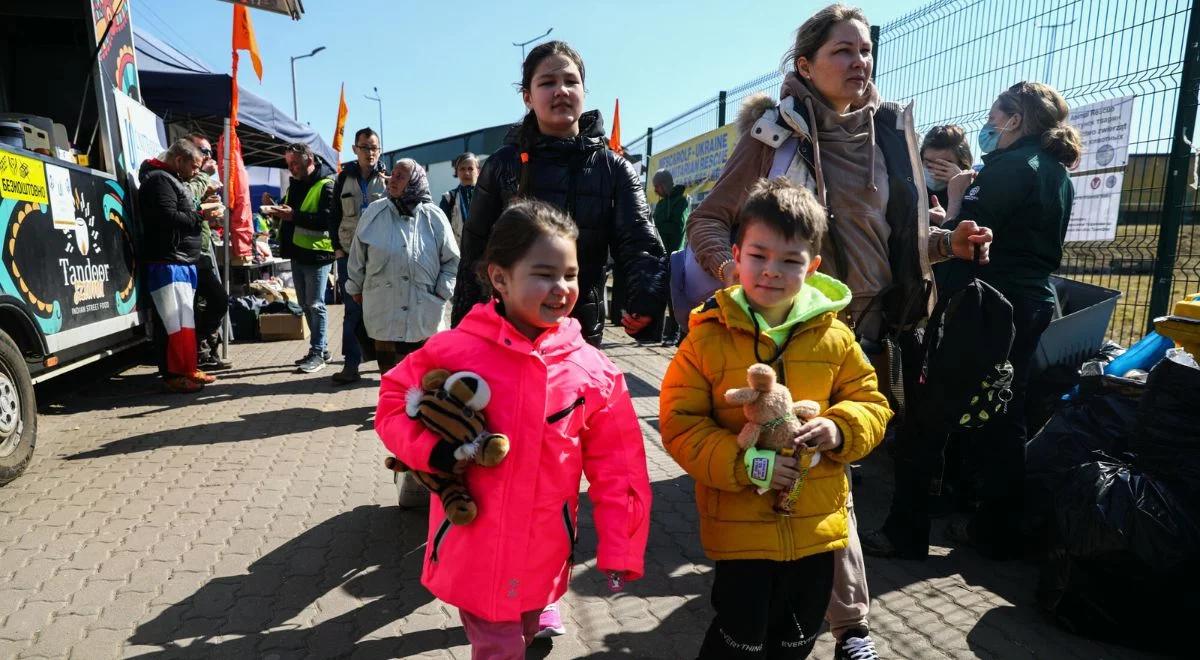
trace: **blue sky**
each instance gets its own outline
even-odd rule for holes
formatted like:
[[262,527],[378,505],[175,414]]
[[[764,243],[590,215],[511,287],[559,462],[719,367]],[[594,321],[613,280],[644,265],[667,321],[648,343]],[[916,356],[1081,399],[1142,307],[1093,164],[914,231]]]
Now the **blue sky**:
[[[349,111],[347,136],[364,125],[379,126],[377,103],[364,98],[376,85],[383,99],[384,149],[401,147],[483,127],[519,120],[524,110],[513,84],[519,81],[520,49],[511,45],[554,28],[551,37],[568,41],[582,53],[587,68],[588,108],[600,109],[609,125],[615,98],[620,98],[624,142],[725,88],[773,70],[789,45],[793,31],[809,14],[828,3],[767,0],[748,3],[667,0],[650,2],[416,2],[409,0],[305,0],[306,15],[298,22],[259,10],[251,12],[265,68],[261,87],[244,57],[240,77],[243,86],[264,96],[286,112],[292,111],[290,56],[308,53],[318,45],[327,50],[296,63],[300,118],[332,142],[340,83],[345,82]],[[133,21],[218,70],[228,71],[232,5],[214,0],[132,0]],[[882,24],[925,4],[913,0],[859,2],[873,23]],[[348,139],[343,154],[351,158]]]

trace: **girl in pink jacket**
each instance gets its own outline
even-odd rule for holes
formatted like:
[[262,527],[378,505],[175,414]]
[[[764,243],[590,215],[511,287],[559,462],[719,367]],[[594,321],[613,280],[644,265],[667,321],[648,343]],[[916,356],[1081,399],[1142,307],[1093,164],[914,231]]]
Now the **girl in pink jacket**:
[[581,474],[587,474],[598,540],[596,565],[616,582],[641,578],[651,502],[643,439],[622,372],[597,349],[583,342],[578,322],[568,317],[579,295],[575,224],[554,207],[536,200],[513,203],[499,218],[488,243],[479,276],[492,290],[494,300],[476,305],[454,330],[438,333],[383,378],[375,426],[386,447],[408,466],[432,473],[431,453],[439,439],[405,413],[405,395],[430,369],[471,370],[489,383],[493,397],[485,410],[489,431],[506,434],[512,442],[508,456],[496,467],[465,466],[466,486],[478,505],[479,516],[469,524],[452,527],[438,503],[432,505],[422,582],[437,598],[458,607],[474,658],[522,658],[536,631],[540,610],[565,594],[573,561]]

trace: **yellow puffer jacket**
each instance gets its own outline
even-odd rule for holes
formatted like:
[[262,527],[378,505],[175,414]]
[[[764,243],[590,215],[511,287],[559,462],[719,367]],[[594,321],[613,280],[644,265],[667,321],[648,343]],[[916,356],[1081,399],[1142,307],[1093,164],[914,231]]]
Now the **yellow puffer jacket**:
[[[787,561],[842,548],[847,544],[846,500],[849,493],[844,464],[864,458],[881,440],[892,413],[878,389],[876,375],[848,327],[835,318],[835,311],[824,311],[798,325],[782,357],[781,382],[791,390],[793,400],[810,399],[820,403],[823,416],[837,423],[845,442],[837,451],[826,452],[809,473],[791,517],[774,512],[775,491],[760,495],[750,482],[735,438],[746,422],[741,405],[728,404],[723,397],[726,390],[745,386],[747,369],[756,361],[753,322],[731,296],[738,287],[722,290],[691,315],[689,332],[665,374],[660,400],[661,431],[665,448],[695,480],[703,548],[710,559],[764,559]],[[758,336],[760,354],[767,360],[779,349],[764,331]]]

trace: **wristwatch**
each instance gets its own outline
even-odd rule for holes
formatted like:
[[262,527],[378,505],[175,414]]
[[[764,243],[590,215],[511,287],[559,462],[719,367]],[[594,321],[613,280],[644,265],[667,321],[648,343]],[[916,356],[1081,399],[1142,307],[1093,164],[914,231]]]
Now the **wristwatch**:
[[947,231],[942,235],[941,246],[943,252],[943,256],[947,258],[951,258],[954,256],[952,250],[952,231]]

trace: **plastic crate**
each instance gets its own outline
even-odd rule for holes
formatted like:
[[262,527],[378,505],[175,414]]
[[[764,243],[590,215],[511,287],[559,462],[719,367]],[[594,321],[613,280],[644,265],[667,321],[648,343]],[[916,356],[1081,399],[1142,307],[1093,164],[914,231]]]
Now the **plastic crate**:
[[1118,291],[1057,276],[1050,276],[1063,307],[1061,317],[1052,321],[1042,335],[1033,358],[1031,374],[1037,374],[1052,366],[1077,367],[1097,352],[1103,344],[1117,301],[1122,294]]

